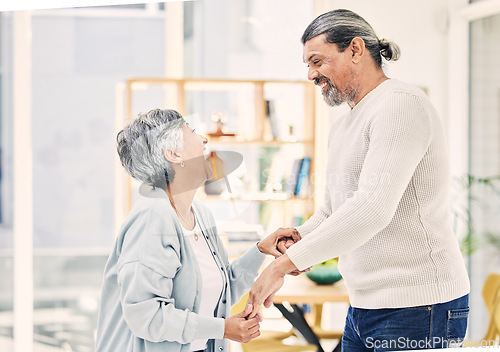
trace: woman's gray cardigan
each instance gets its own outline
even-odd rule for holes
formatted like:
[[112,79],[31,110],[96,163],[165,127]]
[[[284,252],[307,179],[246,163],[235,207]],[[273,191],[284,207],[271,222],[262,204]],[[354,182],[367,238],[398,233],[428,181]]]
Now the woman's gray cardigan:
[[198,201],[193,201],[193,209],[203,234],[202,240],[206,240],[223,277],[223,290],[213,317],[198,316],[202,280],[197,261],[188,241],[184,237],[181,226],[165,192],[157,188],[144,191],[145,198],[130,213],[121,229],[105,269],[98,323],[96,346],[96,352],[189,352],[189,345],[194,339],[209,338],[207,351],[220,352],[228,350],[228,342],[223,337],[225,325],[224,318],[229,317],[231,308],[250,288],[265,257],[255,245],[242,256],[229,264],[227,254],[217,234],[215,222],[210,211]]

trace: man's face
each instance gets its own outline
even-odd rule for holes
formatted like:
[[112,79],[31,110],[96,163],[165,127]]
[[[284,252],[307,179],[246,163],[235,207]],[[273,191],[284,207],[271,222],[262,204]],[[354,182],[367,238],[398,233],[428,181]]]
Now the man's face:
[[353,69],[351,57],[353,56],[349,46],[344,52],[340,52],[336,44],[326,42],[324,33],[311,39],[304,44],[303,53],[303,60],[308,66],[308,79],[313,80],[315,84],[321,87],[323,96],[326,103],[331,106],[337,106],[345,102],[354,102],[359,94],[359,90],[357,84],[357,77]]

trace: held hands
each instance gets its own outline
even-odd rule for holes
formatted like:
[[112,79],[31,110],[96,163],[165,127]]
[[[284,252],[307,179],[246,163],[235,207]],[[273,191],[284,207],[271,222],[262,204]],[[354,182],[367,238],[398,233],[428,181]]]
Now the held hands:
[[253,318],[258,315],[259,307],[262,303],[267,309],[271,306],[276,293],[282,286],[284,282],[284,276],[288,274],[296,276],[303,272],[311,270],[309,268],[302,271],[298,270],[285,253],[292,245],[301,240],[301,236],[295,228],[280,228],[257,244],[259,249],[262,253],[275,256],[276,260],[263,270],[261,275],[257,278],[249,292],[248,305],[253,307],[249,317]]
[[280,228],[268,236],[257,244],[258,248],[261,252],[265,254],[272,255],[276,258],[284,254],[289,247],[300,240],[301,236],[295,228]]
[[[272,255],[277,258],[284,254],[288,248],[289,248],[295,243],[301,240],[301,237],[298,231],[294,228],[280,228],[273,233],[257,244],[260,251],[265,254]],[[287,274],[295,276],[299,275],[304,272],[310,271],[310,268],[301,271],[295,270]]]
[[253,310],[249,317],[252,317],[258,313],[259,306],[262,304],[267,308],[271,306],[275,294],[282,286],[284,282],[284,276],[289,273],[298,270],[288,257],[286,253],[275,260],[265,268],[256,280],[249,292],[248,304],[253,306]]
[[255,314],[251,319],[249,316],[252,312],[253,308],[252,304],[248,304],[245,309],[241,312],[235,315],[230,317],[225,320],[225,327],[224,338],[226,338],[237,342],[246,343],[255,338],[260,336],[260,323],[262,319],[259,313]]

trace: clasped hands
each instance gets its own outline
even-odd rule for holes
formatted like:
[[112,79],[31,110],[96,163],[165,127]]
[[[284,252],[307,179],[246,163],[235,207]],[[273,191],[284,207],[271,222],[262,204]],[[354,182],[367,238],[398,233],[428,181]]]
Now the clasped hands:
[[[295,228],[280,228],[257,244],[258,249],[265,254],[274,256],[276,260],[271,263],[262,273],[251,288],[246,308],[240,313],[226,320],[226,330],[225,337],[229,338],[233,340],[245,343],[260,335],[259,326],[259,322],[263,320],[258,310],[262,303],[268,309],[271,305],[275,294],[283,284],[285,274],[298,275],[301,273],[290,260],[286,254],[287,249],[300,240],[301,236]],[[234,320],[234,325],[230,319]]]
[[[280,228],[263,240],[257,243],[257,246],[260,251],[265,254],[274,256],[276,258],[281,257],[286,251],[289,248],[295,243],[302,239],[298,231],[294,228]],[[301,274],[302,272],[309,271],[309,269],[305,269],[307,270],[301,271],[297,270],[287,273],[295,276]]]
[[262,253],[273,256],[277,258],[284,254],[289,247],[300,240],[301,236],[295,228],[280,228],[268,236],[263,240],[257,243],[257,247]]

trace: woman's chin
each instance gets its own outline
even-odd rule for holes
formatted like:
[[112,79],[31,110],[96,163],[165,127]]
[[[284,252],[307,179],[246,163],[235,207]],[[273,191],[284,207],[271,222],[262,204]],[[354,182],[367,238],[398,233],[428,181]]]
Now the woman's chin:
[[206,181],[214,180],[213,179],[214,175],[212,170],[213,169],[209,168],[207,170],[207,177]]
[[207,159],[206,164],[206,175],[207,179],[206,181],[212,180],[214,176],[214,174],[211,163]]

